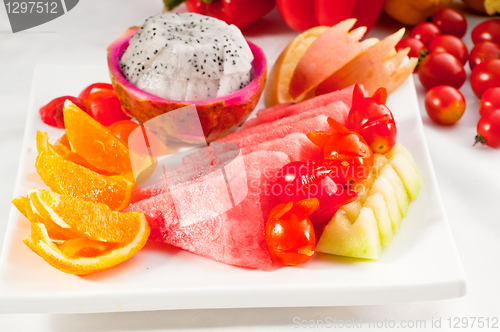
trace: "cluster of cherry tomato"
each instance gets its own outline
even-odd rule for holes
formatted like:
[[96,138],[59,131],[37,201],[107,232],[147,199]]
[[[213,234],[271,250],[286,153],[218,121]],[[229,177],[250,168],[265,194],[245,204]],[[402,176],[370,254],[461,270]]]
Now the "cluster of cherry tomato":
[[[111,84],[105,83],[94,83],[85,88],[78,97],[70,96],[64,96],[56,98],[51,101],[46,105],[40,108],[39,112],[43,122],[51,126],[59,128],[64,128],[63,109],[65,100],[69,99],[73,103],[106,127],[127,146],[130,133],[140,126],[137,122],[131,121],[131,117],[123,111],[118,98]],[[146,132],[145,137],[148,138],[147,144],[154,155],[162,155],[166,149],[165,143],[155,135],[142,127],[142,130]],[[128,147],[137,153],[142,154],[147,154],[144,144],[136,144]]]
[[470,53],[462,39],[467,29],[467,22],[465,16],[455,9],[445,8],[437,12],[432,18],[432,22],[424,22],[414,27],[410,33],[410,37],[401,40],[397,46],[397,50],[407,47],[412,48],[408,56],[419,57],[418,76],[423,87],[428,90],[425,100],[426,111],[431,119],[437,123],[446,125],[453,124],[461,118],[466,108],[466,100],[458,90],[466,80],[466,73],[464,67],[468,60],[471,69],[470,82],[472,89],[481,102],[490,105],[487,112],[481,112],[482,117],[477,127],[478,137],[475,142],[481,142],[493,147],[500,147],[500,123],[497,119],[499,115],[488,115],[496,110],[500,110],[500,103],[493,92],[485,94],[488,89],[495,87],[500,87],[500,19],[490,19],[476,26],[472,31],[471,36],[474,46]]
[[47,124],[59,128],[64,128],[63,111],[64,102],[67,98],[103,125],[108,126],[115,122],[122,120],[128,120],[131,118],[122,110],[120,102],[113,89],[112,85],[107,83],[94,83],[85,88],[78,97],[70,96],[64,96],[56,98],[43,107],[41,107],[39,111],[42,121]]
[[352,107],[349,113],[348,123],[349,129],[332,118],[328,118],[330,132],[322,131],[311,132],[307,136],[317,146],[323,149],[323,159],[293,162],[286,165],[278,172],[275,184],[280,190],[272,190],[280,199],[282,203],[278,204],[269,215],[266,226],[266,245],[271,257],[276,261],[285,265],[295,265],[304,263],[310,259],[315,250],[315,236],[314,225],[323,225],[330,220],[339,208],[357,199],[357,192],[352,189],[353,185],[362,183],[369,175],[374,162],[374,153],[388,153],[396,142],[397,131],[392,113],[385,105],[387,94],[385,88],[378,89],[371,98],[366,98],[361,88],[357,85],[354,90]]

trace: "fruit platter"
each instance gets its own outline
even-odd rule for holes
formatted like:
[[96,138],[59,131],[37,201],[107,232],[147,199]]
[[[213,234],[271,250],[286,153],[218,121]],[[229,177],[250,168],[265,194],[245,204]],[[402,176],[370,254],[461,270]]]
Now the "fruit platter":
[[[149,231],[141,227],[137,234],[143,234],[140,245],[133,241],[122,241],[139,246],[132,256],[110,269],[97,269],[95,274],[53,269],[58,263],[43,261],[35,240],[37,233],[28,207],[23,211],[21,201],[14,203],[21,213],[12,208],[8,225],[7,236],[0,263],[0,303],[9,303],[5,310],[13,312],[71,313],[177,309],[309,306],[360,305],[443,299],[463,296],[465,292],[465,279],[441,201],[423,130],[412,75],[391,85],[386,104],[392,112],[398,133],[396,142],[412,155],[402,161],[418,170],[418,178],[397,179],[405,198],[396,201],[386,214],[392,218],[392,212],[404,206],[404,220],[397,223],[397,233],[392,231],[391,220],[387,221],[391,230],[379,236],[375,225],[377,245],[341,246],[320,239],[314,255],[306,253],[307,264],[278,264],[280,255],[272,255],[269,243],[267,249],[274,262],[266,256],[265,264],[252,257],[239,262],[217,253],[216,244],[194,242],[189,233],[182,237],[183,244],[175,246],[157,241],[146,241]],[[67,66],[45,65],[36,67],[20,169],[18,175],[15,197],[29,197],[33,206],[44,218],[43,209],[57,222],[43,197],[52,188],[38,167],[44,151],[50,153],[51,143],[63,134],[64,130],[49,126],[40,119],[39,110],[50,99],[69,94],[77,95],[82,88],[96,82],[111,82],[122,101],[122,108],[139,108],[129,92],[107,66]],[[267,107],[264,95],[259,99],[262,89],[246,82],[252,91],[248,98],[254,106],[239,118],[232,118],[229,128],[214,127],[205,132],[207,141],[220,140],[238,125],[240,130],[227,136],[242,145],[243,154],[258,155],[240,132],[250,132],[262,119],[257,111]],[[251,38],[250,48],[256,58],[260,55],[253,45],[258,45],[267,57],[268,71],[272,68],[279,53],[293,37],[288,32],[274,37],[256,36]],[[157,234],[150,216],[165,208],[151,197],[128,206],[116,205],[115,210],[142,212],[148,217],[152,234]],[[379,169],[389,178],[405,172],[395,160],[389,168],[383,168],[394,155],[385,150],[387,160]],[[260,157],[278,170],[285,164],[279,153],[274,151]],[[338,222],[327,225],[322,236],[338,233],[343,221],[335,213]],[[65,103],[66,132],[73,146],[76,139],[70,136],[69,105]],[[147,112],[128,111],[142,123],[159,114],[146,114],[149,118],[139,119]],[[257,214],[250,205],[245,205],[243,215]],[[366,94],[376,96],[375,87],[367,83]],[[201,126],[211,126],[210,121],[200,117]],[[65,201],[65,197],[51,196],[58,204]],[[377,208],[376,199],[363,198],[372,203],[374,212]],[[384,35],[380,48],[392,42],[391,38],[384,39]],[[366,218],[369,208],[358,214],[360,219]],[[380,180],[378,196],[386,189]],[[254,66],[259,81],[263,71]],[[345,254],[355,250],[355,259]],[[160,229],[160,235],[167,239],[164,229]],[[395,33],[392,38],[401,38],[402,33]],[[220,114],[225,114],[225,106],[220,106]],[[326,115],[324,127],[315,130],[327,130]],[[277,144],[273,149],[288,149]],[[247,74],[236,73],[245,80]],[[78,186],[83,188],[86,184],[81,180]],[[183,93],[189,95],[189,85]],[[377,54],[368,52],[366,58]],[[360,64],[369,59],[360,58]],[[68,204],[77,206],[71,199]],[[420,183],[411,187],[410,182]],[[365,75],[359,70],[358,77]],[[346,207],[344,214],[350,213]]]

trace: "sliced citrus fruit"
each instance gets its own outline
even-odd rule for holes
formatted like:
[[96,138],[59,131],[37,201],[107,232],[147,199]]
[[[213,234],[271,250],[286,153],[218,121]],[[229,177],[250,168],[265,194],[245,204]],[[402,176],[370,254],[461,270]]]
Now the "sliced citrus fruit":
[[78,275],[85,275],[102,271],[125,261],[137,253],[146,243],[149,235],[150,229],[145,218],[142,214],[136,214],[136,220],[139,228],[132,241],[125,246],[110,250],[93,257],[71,256],[65,254],[53,243],[48,234],[45,225],[39,222],[31,222],[31,234],[26,237],[23,242],[33,251],[45,260],[49,264],[63,272]]
[[88,257],[97,256],[109,251],[113,244],[109,243],[91,240],[83,238],[75,238],[65,241],[59,246],[59,250],[65,255],[71,257]]
[[98,122],[74,104],[67,100],[64,105],[64,118],[66,129],[66,134],[70,143],[71,150],[85,159],[91,164],[97,168],[115,174],[131,173],[132,169],[130,160],[128,147],[107,128]]
[[135,236],[138,231],[140,226],[137,222],[137,214],[125,213],[111,210],[106,204],[94,203],[66,195],[62,195],[45,190],[35,190],[30,191],[28,195],[31,202],[43,219],[49,219],[63,228],[68,228],[78,237],[86,238],[92,240],[125,244],[130,242]]
[[37,212],[33,212],[29,197],[19,196],[21,197],[14,198],[12,202],[15,206],[29,221],[34,222],[40,222],[44,224],[50,237],[55,241],[64,241],[72,238],[78,235],[73,233],[70,228],[64,228],[57,224],[51,219],[45,219],[40,216]]
[[122,176],[105,176],[70,161],[63,159],[59,154],[55,153],[56,150],[48,141],[47,133],[37,132],[37,148],[39,153],[36,159],[35,167],[43,182],[53,191],[60,194],[64,194],[79,198],[96,203],[104,203],[114,210],[120,210],[128,206],[130,202],[135,184],[131,181],[131,177],[128,173]]
[[66,134],[64,134],[55,142],[54,147],[60,156],[64,159],[72,162],[87,168],[101,174],[110,175],[109,173],[98,169],[88,162],[87,160],[71,150],[71,146],[68,139]]
[[[23,241],[29,248],[40,256],[52,266],[64,272],[79,275],[84,275],[101,271],[123,262],[139,251],[146,243],[150,232],[150,228],[144,215],[137,212],[118,212],[112,211],[103,204],[96,204],[43,190],[34,190],[26,197],[16,197],[13,202],[20,212],[31,221],[31,233]],[[55,239],[50,229],[71,235],[59,240]],[[33,212],[32,205],[37,211]],[[58,247],[55,242],[61,243]]]
[[275,63],[270,73],[264,94],[266,108],[278,104],[288,102],[298,102],[302,100],[294,100],[294,98],[289,95],[289,85],[295,69],[299,61],[306,52],[310,45],[324,32],[330,28],[326,26],[320,26],[309,29],[297,36],[283,51]]

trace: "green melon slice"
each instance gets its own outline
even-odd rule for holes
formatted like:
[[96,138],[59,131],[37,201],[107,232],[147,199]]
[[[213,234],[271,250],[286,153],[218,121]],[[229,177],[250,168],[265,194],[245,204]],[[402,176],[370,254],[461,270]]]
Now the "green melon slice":
[[390,164],[386,164],[382,170],[380,176],[388,179],[392,186],[403,218],[406,216],[410,202],[405,188],[401,179]]
[[390,160],[390,164],[396,172],[400,178],[406,190],[408,196],[411,201],[417,198],[422,185],[422,181],[420,177],[414,167],[409,167],[412,166],[412,162],[407,159],[403,154],[395,154]]
[[383,194],[389,213],[393,227],[394,234],[399,231],[402,221],[403,217],[397,201],[395,192],[390,181],[384,177],[378,177],[374,183],[370,191],[369,195],[379,192]]
[[417,168],[409,151],[402,144],[397,144],[392,151],[384,156],[375,155],[375,163],[372,172],[365,182],[365,187],[358,190],[359,195],[357,200],[341,208],[327,225],[318,243],[317,251],[327,253],[352,257],[375,259],[380,258],[382,253],[381,248],[390,244],[395,234],[399,231],[403,219],[406,215],[409,207],[409,203],[417,197],[422,184]]
[[373,210],[370,208],[362,208],[360,213],[354,224],[351,224],[344,210],[340,208],[326,227],[318,243],[316,250],[320,252],[353,257],[371,259],[379,259],[382,254],[382,247],[377,224]]
[[375,193],[367,198],[364,207],[372,208],[377,222],[381,243],[383,246],[387,246],[392,242],[394,234],[391,220],[387,206],[385,202],[384,197],[382,193]]

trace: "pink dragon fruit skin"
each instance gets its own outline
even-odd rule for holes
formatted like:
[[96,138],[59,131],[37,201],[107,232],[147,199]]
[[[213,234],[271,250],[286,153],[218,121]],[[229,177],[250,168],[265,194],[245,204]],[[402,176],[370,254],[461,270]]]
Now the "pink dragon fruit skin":
[[127,30],[108,47],[108,65],[113,86],[116,93],[125,111],[142,123],[172,110],[190,105],[195,105],[197,109],[204,133],[208,142],[215,140],[226,135],[238,126],[242,124],[255,107],[261,95],[265,85],[267,72],[267,64],[263,51],[257,46],[248,42],[254,57],[252,64],[255,78],[245,87],[237,91],[221,97],[200,101],[188,102],[164,99],[153,95],[138,88],[126,80],[120,71],[119,60],[124,51],[128,47],[130,38],[134,35],[139,27],[132,27]]

